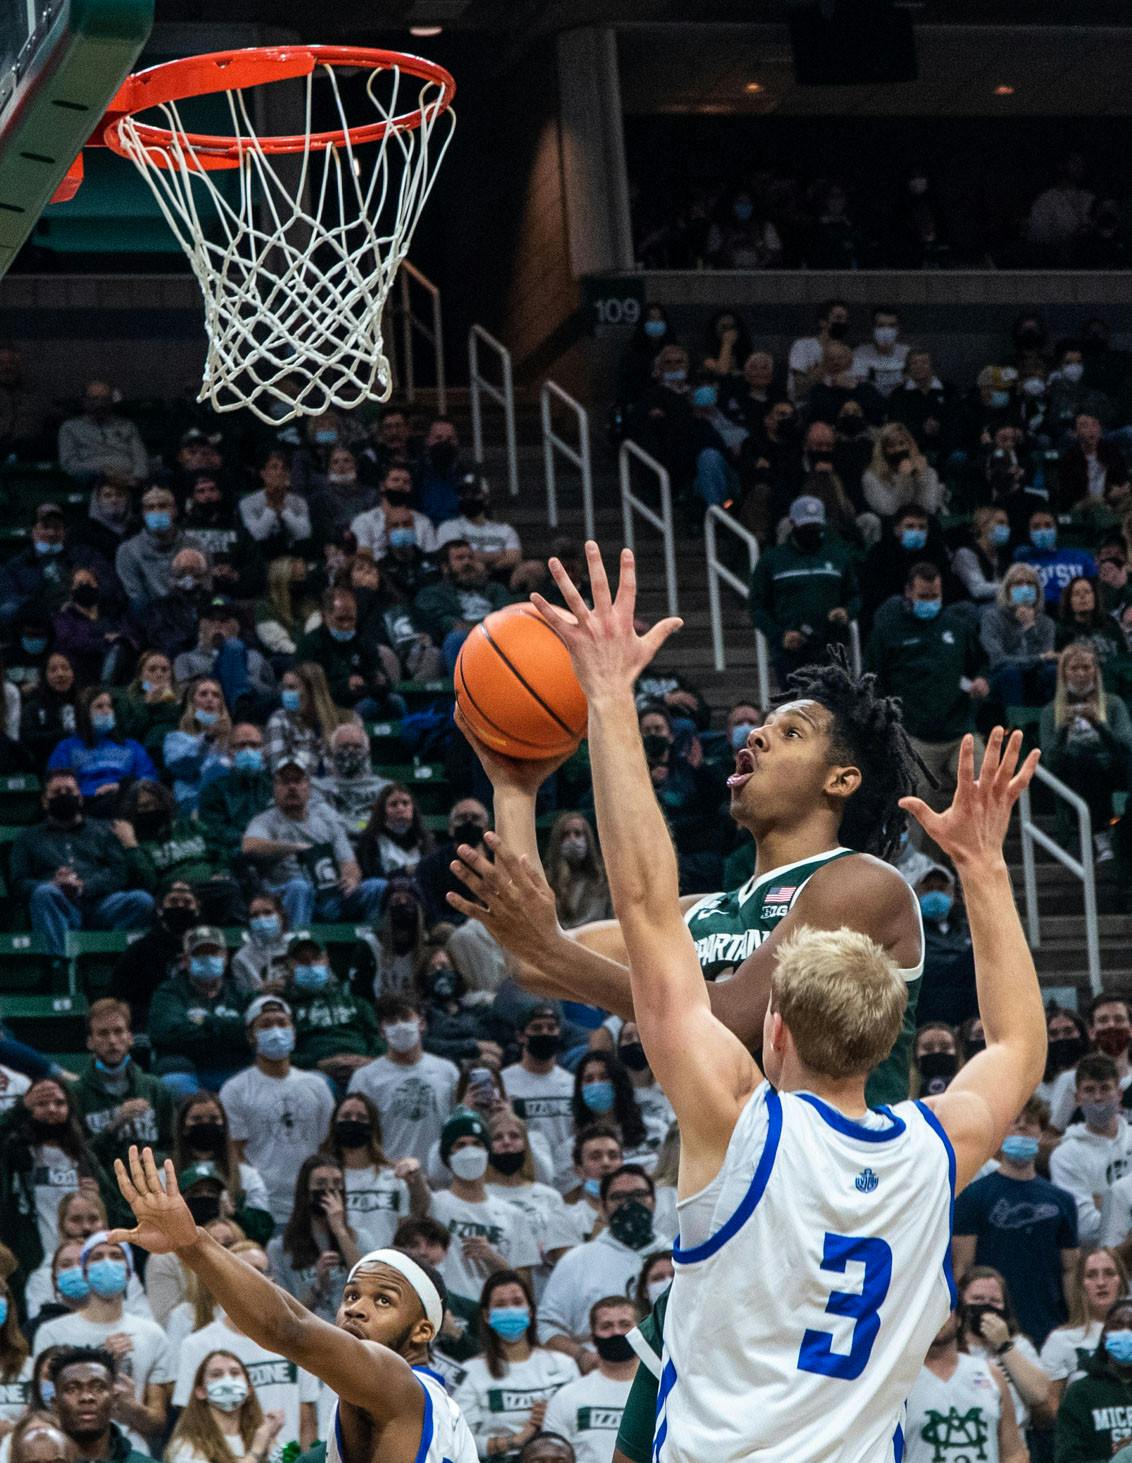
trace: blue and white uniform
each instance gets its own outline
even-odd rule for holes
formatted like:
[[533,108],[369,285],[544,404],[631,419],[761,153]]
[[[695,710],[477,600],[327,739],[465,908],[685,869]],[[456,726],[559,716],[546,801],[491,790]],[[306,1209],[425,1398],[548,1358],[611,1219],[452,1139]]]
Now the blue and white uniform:
[[[479,1463],[477,1449],[469,1428],[458,1405],[452,1400],[437,1373],[426,1367],[417,1366],[412,1368],[424,1392],[424,1411],[421,1436],[415,1456],[411,1459],[389,1459],[388,1463]],[[348,1459],[345,1455],[337,1406],[334,1415],[334,1424],[327,1446],[327,1463],[370,1463],[370,1460]]]
[[[955,1301],[949,1253],[955,1162],[950,1143],[934,1114],[922,1103],[906,1102],[854,1122],[809,1093],[777,1093],[765,1081],[750,1097],[736,1124],[720,1173],[710,1186],[714,1213],[706,1239],[681,1218],[688,1245],[674,1249],[675,1275],[665,1316],[653,1463],[735,1463],[757,1457],[760,1463],[899,1463],[903,1456],[902,1412],[929,1346]],[[684,1206],[691,1220],[696,1199]]]

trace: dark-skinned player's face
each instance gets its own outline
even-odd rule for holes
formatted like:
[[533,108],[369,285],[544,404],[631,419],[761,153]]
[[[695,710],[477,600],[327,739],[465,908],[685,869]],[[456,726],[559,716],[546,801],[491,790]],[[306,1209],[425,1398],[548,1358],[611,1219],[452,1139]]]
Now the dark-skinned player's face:
[[400,1354],[413,1347],[424,1347],[433,1337],[433,1327],[424,1315],[420,1298],[406,1279],[391,1266],[376,1263],[362,1269],[345,1285],[335,1321],[338,1326],[361,1339],[377,1342]]
[[833,715],[817,701],[801,699],[783,704],[770,712],[762,726],[754,729],[736,756],[736,768],[729,781],[732,816],[742,827],[793,822],[827,796],[845,796],[859,784],[859,771],[835,764],[832,753]]

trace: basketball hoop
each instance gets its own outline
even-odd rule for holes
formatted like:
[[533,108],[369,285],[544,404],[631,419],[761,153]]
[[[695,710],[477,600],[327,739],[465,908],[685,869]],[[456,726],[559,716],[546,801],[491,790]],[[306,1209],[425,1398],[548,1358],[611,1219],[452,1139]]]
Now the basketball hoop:
[[[393,385],[382,336],[383,308],[454,130],[454,80],[445,69],[422,58],[379,50],[338,46],[296,46],[212,53],[160,65],[130,77],[114,99],[94,142],[135,163],[190,262],[204,297],[208,352],[199,398],[221,413],[245,406],[273,426],[293,418],[390,398]],[[289,136],[258,136],[248,105],[247,87],[305,77],[304,130]],[[186,130],[177,103],[208,93],[224,95],[232,122],[232,136],[203,135]],[[337,73],[340,68],[368,70],[365,92],[374,119],[349,124]],[[331,104],[341,127],[316,133],[311,127],[315,77],[328,81]],[[286,182],[276,160],[294,157],[298,174]],[[162,125],[137,117],[154,108]],[[222,186],[231,172],[238,172],[238,187]]]

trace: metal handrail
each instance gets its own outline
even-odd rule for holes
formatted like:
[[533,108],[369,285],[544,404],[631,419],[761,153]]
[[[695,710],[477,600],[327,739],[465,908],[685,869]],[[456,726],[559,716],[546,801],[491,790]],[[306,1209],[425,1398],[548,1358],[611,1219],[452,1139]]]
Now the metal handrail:
[[[400,377],[405,396],[411,404],[415,399],[416,388],[413,332],[417,332],[432,347],[435,367],[438,412],[445,416],[447,409],[446,373],[442,321],[441,293],[439,287],[407,259],[400,264],[399,279],[402,371]],[[411,282],[415,282],[431,297],[431,323],[413,313],[410,292]]]
[[[678,615],[678,592],[670,477],[667,469],[630,439],[626,438],[621,444],[619,454],[619,469],[625,546],[634,550],[633,513],[637,513],[660,532],[663,538],[668,610],[670,616]],[[635,458],[657,476],[661,509],[660,514],[631,491],[631,458]]]
[[[540,406],[548,521],[550,527],[557,528],[559,524],[555,456],[556,451],[577,468],[581,478],[584,529],[587,539],[595,538],[592,465],[590,443],[589,416],[586,409],[553,381],[548,379],[543,384],[540,394]],[[578,448],[574,448],[553,430],[552,408],[555,399],[574,413],[578,432]]]
[[[477,462],[483,462],[483,437],[481,393],[502,407],[504,415],[505,441],[509,490],[511,497],[518,497],[519,491],[512,361],[511,354],[503,344],[476,323],[469,330],[468,345],[469,381],[474,453]],[[479,347],[480,341],[498,356],[501,369],[501,385],[497,386],[482,375],[479,368]]]
[[[710,616],[715,670],[722,671],[726,668],[722,608],[719,588],[721,581],[747,601],[750,586],[717,557],[717,523],[731,531],[747,548],[750,574],[754,573],[759,557],[758,539],[718,505],[710,505],[705,513],[704,528]],[[755,629],[759,702],[764,709],[770,705],[770,693],[767,638]]]
[[1093,996],[1100,995],[1102,986],[1091,817],[1086,801],[1039,763],[1035,776],[1048,786],[1077,813],[1081,857],[1077,859],[1033,822],[1029,787],[1023,790],[1018,803],[1022,846],[1023,880],[1028,939],[1032,948],[1039,949],[1041,940],[1034,844],[1038,845],[1082,881],[1085,912],[1086,955],[1090,985]]
[[862,655],[860,629],[859,624],[856,620],[851,620],[849,624],[850,652],[850,663],[854,676],[859,677],[862,673]]

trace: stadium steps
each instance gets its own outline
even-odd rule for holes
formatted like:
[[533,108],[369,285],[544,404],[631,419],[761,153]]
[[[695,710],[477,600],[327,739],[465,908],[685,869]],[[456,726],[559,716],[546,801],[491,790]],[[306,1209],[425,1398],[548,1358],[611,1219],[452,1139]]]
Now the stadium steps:
[[[720,587],[728,670],[714,671],[703,532],[683,523],[677,531],[680,605],[686,628],[666,646],[657,664],[683,673],[720,711],[743,696],[757,696],[755,645],[744,602],[730,588]],[[517,410],[520,495],[514,500],[507,497],[505,457],[493,434],[497,424],[485,417],[484,468],[491,483],[498,516],[513,523],[521,536],[525,557],[546,557],[556,536],[582,537],[581,498],[573,470],[560,462],[558,475],[559,527],[551,530],[546,521],[546,496],[538,410],[522,404]],[[1035,851],[1042,941],[1034,956],[1044,987],[1075,987],[1082,1006],[1089,1000],[1081,882],[1039,849]],[[1132,915],[1122,913],[1113,863],[1098,868],[1098,898],[1102,972],[1106,988],[1132,994]],[[624,539],[616,458],[600,437],[600,413],[593,413],[595,517],[597,537],[606,549],[618,548]],[[638,519],[636,541],[640,609],[646,619],[667,613],[662,539],[649,526]],[[1020,910],[1024,907],[1020,838],[1016,822],[1008,840],[1007,853]],[[1052,834],[1056,826],[1052,813],[1038,812],[1038,823]],[[470,431],[462,424],[463,440],[470,441]]]

